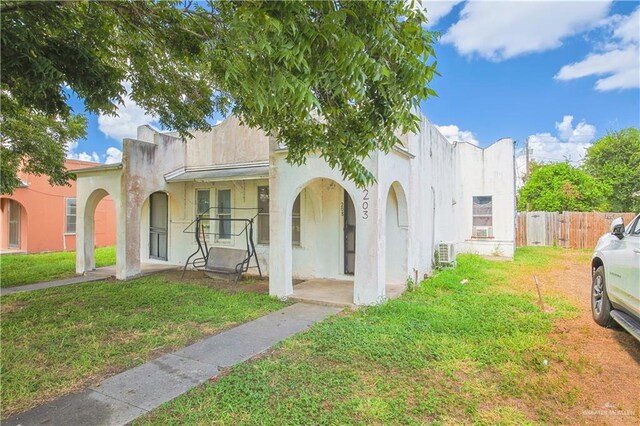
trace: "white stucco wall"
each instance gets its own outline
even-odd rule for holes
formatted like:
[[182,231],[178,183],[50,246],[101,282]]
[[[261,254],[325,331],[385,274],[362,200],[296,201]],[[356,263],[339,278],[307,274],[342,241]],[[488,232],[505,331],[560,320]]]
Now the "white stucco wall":
[[214,165],[233,164],[263,161],[269,161],[269,138],[262,131],[243,126],[235,116],[231,116],[207,132],[193,131],[193,138],[187,142],[186,167],[202,167]]
[[419,280],[426,274],[430,274],[433,267],[433,254],[437,243],[455,240],[455,220],[454,216],[456,179],[456,173],[455,148],[427,119],[423,117],[420,133],[409,135],[408,145],[409,149],[416,157],[411,162],[411,180],[409,202],[410,233],[411,249],[409,255],[409,267],[413,277],[417,271]]
[[297,279],[320,278],[343,279],[352,279],[352,276],[344,274],[344,217],[343,213],[344,189],[335,180],[325,179],[319,179],[312,182],[303,189],[300,194],[301,208],[301,218],[300,245],[292,247],[292,258],[293,262],[292,271],[293,277]]
[[[409,276],[421,278],[432,271],[435,245],[441,242],[454,242],[458,251],[512,256],[514,248],[514,191],[513,142],[505,138],[484,150],[468,144],[452,144],[423,116],[418,133],[400,136],[404,146],[386,154],[374,152],[363,164],[376,176],[376,182],[364,189],[342,179],[340,172],[332,169],[318,155],[310,155],[302,167],[286,163],[286,152],[281,150],[260,131],[243,127],[232,116],[207,133],[195,133],[193,139],[184,142],[173,134],[161,133],[147,125],[138,128],[138,140],[124,140],[122,169],[81,174],[78,180],[78,215],[84,214],[84,204],[95,190],[103,188],[115,199],[118,216],[118,278],[128,278],[140,272],[140,262],[149,261],[149,196],[158,190],[168,194],[169,211],[167,264],[182,265],[197,248],[193,233],[182,232],[196,217],[196,190],[209,189],[213,207],[218,189],[231,189],[233,208],[257,209],[259,186],[270,186],[270,244],[258,244],[256,222],[254,230],[254,239],[263,274],[270,274],[270,293],[283,298],[292,294],[292,278],[317,278],[354,279],[354,303],[373,304],[385,299],[385,284],[404,283]],[[178,172],[221,165],[254,163],[269,160],[269,178],[219,181],[167,182],[166,178]],[[494,239],[482,240],[472,239],[472,196],[489,195],[493,197]],[[354,275],[344,275],[344,190],[351,196],[356,212],[356,258]],[[291,210],[297,194],[301,194],[301,242],[298,247],[291,244]],[[246,248],[243,236],[232,237],[229,241],[217,241],[211,235],[209,245]],[[92,258],[79,254],[77,268],[81,273],[91,266]],[[234,217],[253,217],[257,210],[233,210]]]
[[[281,298],[293,294],[292,282],[293,274],[293,250],[291,246],[291,210],[297,194],[311,183],[321,179],[338,183],[348,192],[354,204],[356,216],[356,254],[354,280],[354,303],[359,304],[376,304],[385,298],[384,265],[384,239],[381,235],[384,231],[384,208],[380,208],[382,197],[377,183],[365,189],[357,188],[353,182],[343,180],[339,171],[331,169],[327,163],[317,155],[310,155],[307,159],[306,165],[298,166],[288,164],[285,159],[287,153],[278,151],[272,143],[272,152],[270,162],[270,192],[271,238],[269,271],[270,277],[270,293]],[[327,192],[328,206],[323,206],[322,219],[334,229],[331,218],[338,204],[339,191]],[[375,175],[378,170],[378,158],[376,153],[364,163]],[[315,251],[328,251],[331,249],[317,245]],[[383,202],[386,203],[386,193]]]
[[[482,150],[476,146],[466,143],[460,143],[456,144],[457,158],[457,178],[460,183],[457,187],[456,223],[457,239],[456,251],[508,257],[513,257],[515,246],[515,192],[514,143],[512,139],[505,138]],[[492,216],[493,238],[481,239],[472,237],[473,196],[492,196],[493,207]]]
[[116,274],[119,279],[127,278],[127,268],[128,260],[126,255],[127,235],[123,231],[126,225],[127,218],[126,213],[126,198],[122,190],[123,180],[123,173],[121,168],[111,168],[107,170],[79,171],[76,187],[77,208],[76,213],[76,273],[81,274],[95,269],[95,210],[101,199],[108,195],[112,197],[114,203],[116,218]]

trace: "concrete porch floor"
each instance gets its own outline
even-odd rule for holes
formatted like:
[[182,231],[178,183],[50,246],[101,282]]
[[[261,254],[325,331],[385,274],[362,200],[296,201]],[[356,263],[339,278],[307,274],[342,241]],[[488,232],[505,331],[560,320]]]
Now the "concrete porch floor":
[[[353,281],[345,280],[321,279],[310,279],[294,285],[291,299],[296,301],[323,305],[327,306],[348,307],[354,307],[353,299],[354,295]],[[402,284],[387,284],[386,289],[386,295],[387,299],[393,299],[399,297],[404,291],[406,287]]]
[[[180,266],[176,265],[160,263],[141,263],[141,271],[140,275],[145,275],[153,273],[158,272],[176,269],[180,269]],[[102,275],[108,277],[115,277],[116,273],[116,265],[109,265],[111,266],[99,267],[94,270],[87,273],[87,274],[98,275]]]

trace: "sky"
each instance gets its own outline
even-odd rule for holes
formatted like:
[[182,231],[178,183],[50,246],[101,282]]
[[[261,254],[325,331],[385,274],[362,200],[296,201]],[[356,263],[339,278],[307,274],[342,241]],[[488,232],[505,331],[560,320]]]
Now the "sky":
[[[524,172],[523,147],[528,139],[531,158],[543,162],[568,161],[579,165],[588,146],[608,132],[630,127],[640,127],[640,1],[433,1],[425,0],[422,4],[430,21],[427,28],[440,34],[435,47],[439,73],[430,84],[439,96],[423,101],[421,109],[450,141],[465,141],[485,148],[504,136],[516,140],[518,175]],[[118,117],[88,115],[88,136],[70,147],[68,157],[107,163],[120,161],[123,137],[135,137],[137,125],[156,122],[128,98],[125,107],[120,109]],[[69,99],[76,112],[84,112],[80,100]]]

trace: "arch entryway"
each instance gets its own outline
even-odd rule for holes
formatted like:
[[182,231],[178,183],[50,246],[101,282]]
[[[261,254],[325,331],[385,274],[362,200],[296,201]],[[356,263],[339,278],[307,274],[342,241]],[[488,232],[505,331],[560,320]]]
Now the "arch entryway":
[[396,288],[399,286],[404,286],[409,275],[408,266],[408,218],[407,203],[405,193],[400,183],[396,181],[390,187],[387,195],[386,206],[386,216],[385,239],[386,243],[385,256],[386,283],[387,293],[393,293],[391,287]]
[[[96,237],[96,213],[98,205],[106,198],[111,196],[105,189],[99,188],[93,191],[87,199],[83,207],[83,219],[80,227],[76,229],[77,238],[76,257],[76,271],[81,273],[96,270],[95,249],[97,244]],[[117,214],[116,216],[116,230],[117,228]]]
[[27,251],[27,212],[25,207],[19,202],[11,198],[2,198],[2,211],[3,220],[2,229],[6,230],[2,236],[2,249],[7,249],[10,251]]
[[324,178],[317,178],[309,181],[295,191],[295,198],[290,204],[289,213],[292,232],[291,236],[292,252],[292,275],[294,280],[293,297],[348,304],[353,303],[356,251],[356,212],[351,195],[335,180]]

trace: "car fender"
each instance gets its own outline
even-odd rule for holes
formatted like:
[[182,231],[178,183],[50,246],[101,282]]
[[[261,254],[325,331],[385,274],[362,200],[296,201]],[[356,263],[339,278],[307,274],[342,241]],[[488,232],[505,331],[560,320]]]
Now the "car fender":
[[609,253],[616,250],[622,244],[619,238],[609,233],[601,237],[595,247],[591,262],[593,275],[598,264],[602,264],[604,268],[607,294],[611,302],[615,304],[619,302],[619,292],[615,284],[618,278],[611,276],[611,271],[608,267],[608,259]]

